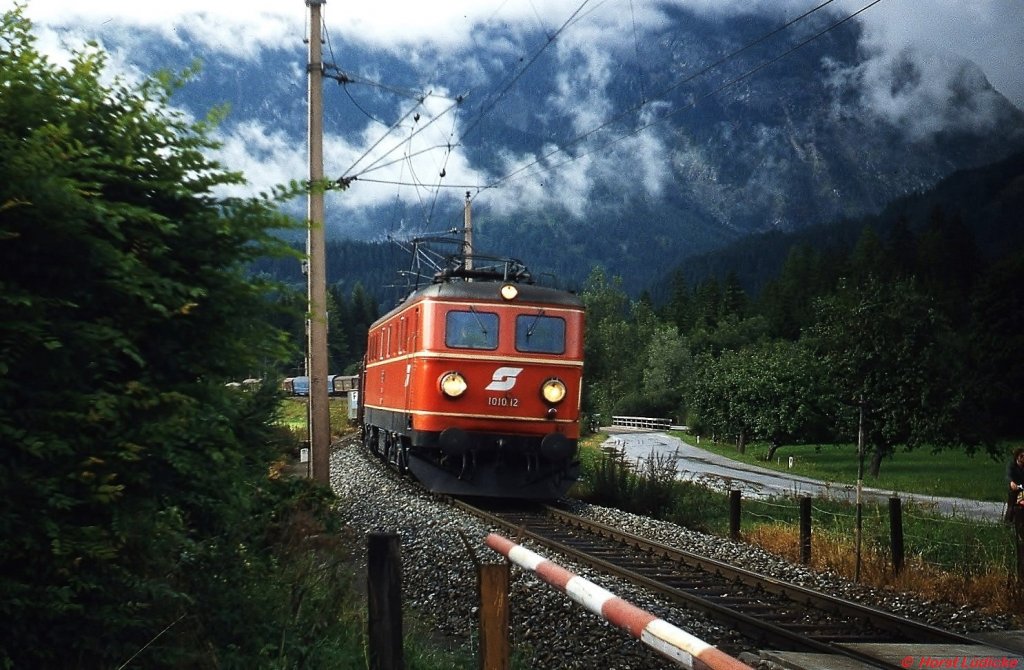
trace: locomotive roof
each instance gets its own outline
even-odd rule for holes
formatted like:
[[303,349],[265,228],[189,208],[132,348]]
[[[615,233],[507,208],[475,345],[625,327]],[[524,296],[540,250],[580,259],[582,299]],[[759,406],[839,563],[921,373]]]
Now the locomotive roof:
[[[422,296],[449,299],[475,299],[505,302],[499,294],[504,282],[490,281],[453,281],[433,284],[413,294],[410,299]],[[549,287],[531,284],[515,283],[520,295],[514,302],[537,302],[561,306],[574,307],[582,306],[582,300],[574,293]]]
[[582,300],[574,293],[549,287],[519,283],[515,284],[519,292],[518,297],[511,301],[504,300],[499,293],[505,282],[493,281],[446,281],[429,285],[412,293],[400,304],[378,320],[384,320],[392,314],[404,309],[414,302],[426,299],[455,300],[477,300],[487,302],[505,304],[531,304],[578,308],[583,306]]

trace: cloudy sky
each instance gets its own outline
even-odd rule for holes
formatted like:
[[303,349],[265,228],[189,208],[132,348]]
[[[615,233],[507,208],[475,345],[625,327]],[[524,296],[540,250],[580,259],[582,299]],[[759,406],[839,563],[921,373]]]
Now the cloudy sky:
[[[597,126],[610,113],[600,95],[615,45],[633,49],[638,35],[667,21],[662,6],[675,3],[725,21],[745,13],[771,14],[780,24],[816,5],[818,0],[538,0],[378,0],[371,2],[329,0],[322,9],[336,51],[348,44],[399,54],[413,64],[427,46],[442,50],[470,49],[480,26],[502,27],[511,31],[540,30],[548,34],[570,23],[553,48],[586,64],[585,73],[559,81],[565,100],[588,101],[567,110],[578,133]],[[922,123],[920,110],[940,106],[945,84],[963,57],[976,63],[990,83],[1016,106],[1024,110],[1024,1],[1016,0],[882,0],[857,16],[865,28],[861,46],[866,58],[857,71],[840,73],[863,86],[863,102],[894,123],[917,122],[926,132],[948,122],[939,115]],[[63,49],[90,39],[117,44],[112,63],[118,71],[137,76],[134,51],[147,49],[149,42],[133,37],[153,30],[175,44],[188,44],[205,61],[219,56],[256,60],[263,49],[302,49],[309,12],[303,0],[249,0],[245,2],[102,0],[28,0],[27,14],[35,24],[41,48],[59,59]],[[401,151],[412,159],[392,161],[398,141],[381,141],[381,130],[370,125],[360,137],[325,137],[328,175],[378,163],[372,174],[392,182],[413,180],[413,173],[437,175],[439,166],[461,184],[488,184],[495,176],[481,172],[459,151],[442,148],[453,130],[450,122],[441,122],[402,141]],[[506,183],[488,203],[500,214],[528,200],[542,206],[549,193],[577,195],[560,201],[581,214],[589,187],[617,161],[616,153],[646,156],[647,173],[639,179],[653,195],[664,187],[659,161],[666,160],[657,129],[625,139],[603,156],[588,156],[548,175],[545,183],[523,178]],[[230,167],[244,171],[255,189],[305,176],[305,146],[254,119],[241,119],[224,130],[222,157]],[[432,196],[421,188],[366,183],[346,194],[344,207],[360,207],[394,197],[422,201]],[[912,59],[925,75],[912,91],[894,89],[886,78],[900,60]],[[439,75],[431,89],[438,96],[424,103],[421,126],[434,117],[443,118],[453,93]],[[871,0],[834,0],[829,10],[843,16],[871,4]],[[539,155],[504,155],[506,173],[535,164]]]

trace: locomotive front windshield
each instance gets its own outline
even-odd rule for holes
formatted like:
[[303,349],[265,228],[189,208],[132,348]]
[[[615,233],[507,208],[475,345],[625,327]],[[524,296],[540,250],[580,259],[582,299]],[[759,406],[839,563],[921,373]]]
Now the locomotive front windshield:
[[531,315],[519,315],[516,320],[516,349],[523,352],[561,354],[565,352],[565,322],[563,318],[544,316],[542,312]]
[[464,311],[451,310],[447,313],[446,318],[445,343],[447,347],[492,350],[497,348],[498,340],[498,315],[490,312],[480,312],[476,310]]

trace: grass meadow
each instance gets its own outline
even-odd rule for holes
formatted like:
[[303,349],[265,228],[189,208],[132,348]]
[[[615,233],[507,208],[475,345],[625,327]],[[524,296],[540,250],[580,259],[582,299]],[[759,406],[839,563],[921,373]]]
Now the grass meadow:
[[[967,454],[962,451],[946,450],[935,452],[929,449],[899,451],[883,460],[878,479],[867,474],[870,456],[866,457],[864,485],[877,489],[1001,502],[1005,499],[1005,470],[1013,445],[1001,445],[998,457],[994,458],[986,452]],[[749,444],[743,454],[738,453],[734,445],[703,440],[698,446],[696,438],[686,433],[672,432],[673,436],[714,453],[742,462],[840,484],[856,484],[858,461],[856,446],[852,444],[826,445],[798,445],[781,447],[772,462],[764,461],[769,445],[758,443]],[[787,464],[792,455],[793,469]]]

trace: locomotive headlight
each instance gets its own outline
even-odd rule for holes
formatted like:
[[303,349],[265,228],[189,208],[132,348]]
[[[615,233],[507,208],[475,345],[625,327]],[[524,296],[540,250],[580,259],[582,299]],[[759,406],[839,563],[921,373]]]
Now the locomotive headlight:
[[542,395],[546,401],[553,404],[561,402],[565,398],[567,390],[564,383],[560,380],[556,378],[551,378],[543,383],[541,390]]
[[468,386],[464,377],[459,372],[451,371],[443,374],[439,380],[440,390],[447,396],[453,398],[459,397],[467,390]]
[[515,285],[511,284],[505,284],[501,287],[500,291],[501,297],[507,301],[514,300],[518,295],[518,289]]

